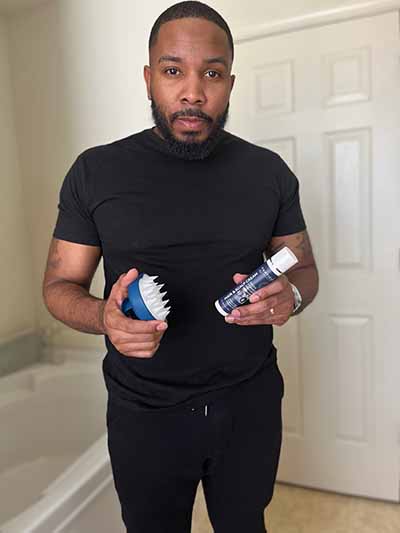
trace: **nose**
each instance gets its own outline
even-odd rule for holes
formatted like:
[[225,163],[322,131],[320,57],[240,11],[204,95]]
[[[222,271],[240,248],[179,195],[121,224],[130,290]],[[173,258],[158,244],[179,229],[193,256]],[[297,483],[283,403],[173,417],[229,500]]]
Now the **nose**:
[[191,75],[187,75],[182,88],[181,95],[180,99],[181,103],[186,103],[192,105],[203,105],[206,101],[206,97],[203,86],[202,81],[196,74]]

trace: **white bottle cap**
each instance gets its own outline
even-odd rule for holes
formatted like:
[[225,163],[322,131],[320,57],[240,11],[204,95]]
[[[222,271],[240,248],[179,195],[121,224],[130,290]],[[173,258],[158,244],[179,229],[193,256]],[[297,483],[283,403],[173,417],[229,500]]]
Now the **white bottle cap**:
[[298,260],[294,253],[287,247],[285,247],[270,258],[273,265],[280,273],[284,273],[297,263],[298,263]]
[[215,306],[219,313],[224,316],[227,316],[228,314],[227,312],[223,310],[223,309],[220,305],[218,300],[217,299],[214,303]]

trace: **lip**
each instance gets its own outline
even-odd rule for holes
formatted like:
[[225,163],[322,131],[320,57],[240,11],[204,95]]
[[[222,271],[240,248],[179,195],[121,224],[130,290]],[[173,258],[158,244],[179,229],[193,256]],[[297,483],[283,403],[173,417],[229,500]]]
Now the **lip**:
[[191,129],[197,129],[203,125],[205,121],[203,119],[186,117],[184,118],[177,118],[178,122],[185,126],[186,128]]

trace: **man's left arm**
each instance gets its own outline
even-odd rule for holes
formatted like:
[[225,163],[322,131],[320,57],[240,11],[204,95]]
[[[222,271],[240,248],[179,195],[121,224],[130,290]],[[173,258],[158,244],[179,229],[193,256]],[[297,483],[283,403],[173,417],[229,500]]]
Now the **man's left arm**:
[[[319,276],[307,230],[284,236],[276,236],[272,238],[265,252],[268,258],[285,246],[289,247],[297,257],[298,261],[290,270],[268,285],[256,291],[250,298],[250,303],[241,306],[232,312],[233,320],[225,316],[225,321],[242,325],[273,324],[280,326],[286,323],[291,316],[300,314],[314,299],[318,292],[319,286]],[[293,313],[295,298],[290,284],[294,284],[300,293],[302,300],[301,306]],[[237,284],[244,281],[249,275],[237,273],[232,277]],[[271,308],[275,311],[272,315]]]
[[284,236],[272,237],[266,252],[266,256],[269,257],[285,246],[291,249],[298,259],[298,263],[291,268],[285,275],[289,282],[296,286],[300,293],[302,300],[302,304],[293,315],[297,315],[303,311],[314,299],[318,293],[319,285],[319,277],[317,267],[315,261],[309,236],[307,230]]

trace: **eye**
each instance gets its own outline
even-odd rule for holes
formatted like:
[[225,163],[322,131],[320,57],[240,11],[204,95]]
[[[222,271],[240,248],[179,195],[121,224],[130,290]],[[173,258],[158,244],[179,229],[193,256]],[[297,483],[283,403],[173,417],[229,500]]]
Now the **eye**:
[[216,72],[218,71],[209,70],[211,71],[207,71],[207,73],[213,73],[217,75],[215,77],[214,75],[210,77],[213,79],[214,79],[221,76],[220,73]]
[[[169,71],[174,71],[178,72],[178,69],[175,67],[170,67],[164,70],[165,74],[166,73]],[[174,76],[174,74],[171,75]]]

